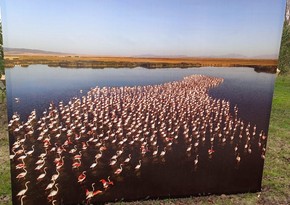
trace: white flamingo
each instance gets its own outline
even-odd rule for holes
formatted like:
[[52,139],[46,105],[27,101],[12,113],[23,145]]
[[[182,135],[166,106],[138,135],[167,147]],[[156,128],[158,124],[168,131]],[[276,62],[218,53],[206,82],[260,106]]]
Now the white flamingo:
[[22,190],[18,192],[17,196],[21,197],[25,195],[25,194],[28,190],[28,184],[31,182],[29,181],[28,180],[25,184],[25,189]]
[[44,168],[44,173],[43,173],[40,175],[39,175],[37,179],[38,181],[43,179],[46,175],[46,171],[47,167]]
[[55,184],[56,190],[52,190],[49,194],[47,198],[49,199],[52,198],[58,194],[58,189],[59,191],[58,187],[58,184]]

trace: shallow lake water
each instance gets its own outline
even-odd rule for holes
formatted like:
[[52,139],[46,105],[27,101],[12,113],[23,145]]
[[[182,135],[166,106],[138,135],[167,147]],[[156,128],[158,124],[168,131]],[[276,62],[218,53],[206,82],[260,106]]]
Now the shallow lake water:
[[[115,185],[91,201],[95,203],[99,202],[155,198],[180,197],[195,195],[222,194],[260,191],[264,160],[261,157],[261,149],[258,145],[259,137],[253,137],[252,144],[252,153],[248,154],[241,151],[240,155],[242,158],[241,163],[237,166],[234,149],[236,144],[241,143],[240,149],[245,143],[244,139],[235,138],[231,143],[222,143],[218,140],[213,143],[215,150],[214,158],[209,158],[208,153],[211,144],[208,133],[207,139],[193,155],[192,157],[188,157],[185,151],[187,142],[179,138],[163,160],[157,161],[150,155],[146,155],[142,162],[142,168],[136,172],[133,167],[138,164],[139,152],[137,148],[125,149],[125,155],[132,154],[132,166],[126,166],[124,172],[119,176],[112,175],[111,167],[106,164],[115,151],[113,146],[108,148],[99,164],[97,171],[88,171],[86,181],[80,184],[75,179],[83,170],[88,169],[97,151],[92,148],[88,149],[83,164],[83,169],[76,171],[70,168],[73,161],[69,153],[64,153],[65,163],[59,181],[60,191],[57,204],[70,204],[85,203],[85,189],[90,187],[96,180],[111,175]],[[109,87],[158,85],[174,81],[181,81],[184,77],[196,74],[200,74],[224,79],[223,83],[209,90],[209,96],[215,99],[223,99],[229,102],[230,111],[233,116],[235,106],[239,108],[238,117],[246,124],[256,125],[258,134],[263,129],[267,135],[275,75],[255,72],[253,68],[217,68],[209,67],[205,68],[173,69],[149,69],[139,68],[131,69],[127,68],[117,69],[112,68],[102,69],[78,69],[52,68],[42,65],[34,65],[27,68],[16,67],[12,69],[6,69],[7,83],[8,114],[10,120],[13,113],[17,112],[20,116],[21,120],[26,121],[29,114],[35,109],[38,117],[42,116],[42,112],[48,108],[51,102],[58,104],[61,100],[65,104],[74,97],[84,96],[92,87]],[[31,182],[26,203],[34,204],[38,202],[47,203],[47,193],[44,189],[49,180],[45,180],[40,183],[35,178],[42,172],[36,172],[29,168],[31,172],[28,178]],[[15,196],[24,186],[24,181],[14,179],[19,172],[13,168],[17,163],[12,160],[12,177],[14,202],[19,205],[19,200]],[[47,155],[46,164],[49,176],[55,173],[53,160],[57,155]],[[27,168],[31,164],[35,164],[37,157],[43,150],[36,150],[33,156],[27,160]],[[199,157],[198,168],[193,168],[193,161],[198,153]],[[29,151],[32,140],[25,145]],[[14,141],[12,134],[11,139],[11,145]],[[14,99],[19,97],[19,103]],[[158,133],[157,139],[161,138]],[[36,142],[36,146],[41,146]]]
[[[266,131],[267,131],[272,99],[275,75],[266,73],[257,73],[251,68],[216,68],[212,67],[180,69],[179,68],[161,69],[152,69],[138,68],[132,69],[128,68],[116,69],[112,68],[100,69],[81,69],[53,68],[43,65],[32,65],[27,68],[16,67],[12,69],[6,69],[7,83],[8,115],[9,113],[9,120],[15,111],[25,120],[32,110],[43,111],[48,108],[50,101],[58,104],[61,100],[65,103],[74,97],[79,97],[83,95],[92,88],[97,86],[101,87],[106,86],[124,86],[147,85],[154,85],[181,79],[186,76],[194,74],[199,74],[216,77],[220,77],[224,79],[223,84],[209,91],[210,95],[216,98],[225,99],[230,101],[232,106],[238,105],[241,117],[245,120],[251,121]],[[17,103],[13,98],[19,98],[21,103]],[[81,89],[84,93],[79,93]]]

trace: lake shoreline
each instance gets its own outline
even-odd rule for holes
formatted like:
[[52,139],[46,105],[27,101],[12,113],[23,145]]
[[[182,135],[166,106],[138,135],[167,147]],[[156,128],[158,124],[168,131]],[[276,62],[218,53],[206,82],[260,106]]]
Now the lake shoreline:
[[256,72],[276,73],[277,65],[277,60],[273,59],[244,59],[222,58],[152,58],[118,57],[106,57],[84,56],[61,56],[39,55],[5,55],[5,68],[12,68],[18,65],[24,67],[28,67],[29,65],[38,64],[48,65],[50,67],[75,68],[91,68],[95,69],[112,68],[125,68],[123,67],[132,68],[141,67],[149,69],[168,68],[181,68],[204,67],[250,67],[254,68]]

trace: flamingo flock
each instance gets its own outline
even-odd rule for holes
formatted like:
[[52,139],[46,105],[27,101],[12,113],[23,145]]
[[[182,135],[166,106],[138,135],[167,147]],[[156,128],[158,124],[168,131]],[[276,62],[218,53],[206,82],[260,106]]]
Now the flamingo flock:
[[49,107],[39,116],[34,109],[29,116],[26,122],[21,121],[20,116],[15,112],[8,126],[10,134],[15,142],[11,146],[11,154],[12,172],[17,182],[18,202],[23,204],[30,199],[30,189],[34,188],[47,199],[47,204],[60,204],[64,194],[62,190],[66,185],[67,175],[81,191],[82,200],[89,204],[93,200],[97,201],[99,196],[106,195],[123,181],[119,179],[125,173],[135,175],[142,175],[142,168],[154,164],[167,164],[177,147],[181,147],[185,156],[192,164],[192,170],[195,171],[199,168],[202,158],[199,153],[201,149],[207,150],[209,160],[214,160],[215,154],[223,149],[218,148],[227,145],[232,147],[232,159],[238,165],[243,162],[243,156],[249,155],[253,152],[259,153],[263,161],[265,155],[266,135],[253,124],[245,122],[239,118],[237,106],[232,107],[228,101],[210,97],[208,93],[209,89],[220,85],[224,79],[199,75],[186,76],[183,80],[156,85],[126,87],[94,87],[84,97],[71,99],[66,105],[62,101],[57,105],[50,103]]

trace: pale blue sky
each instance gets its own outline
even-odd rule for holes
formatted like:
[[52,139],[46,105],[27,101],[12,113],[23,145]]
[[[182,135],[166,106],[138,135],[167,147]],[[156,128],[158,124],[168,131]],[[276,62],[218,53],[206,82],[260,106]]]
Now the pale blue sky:
[[84,1],[74,0],[1,0],[4,47],[28,48],[71,53],[118,56],[155,55],[218,56],[233,54],[251,57],[271,55],[277,55],[279,50],[285,7],[285,0],[88,0]]

